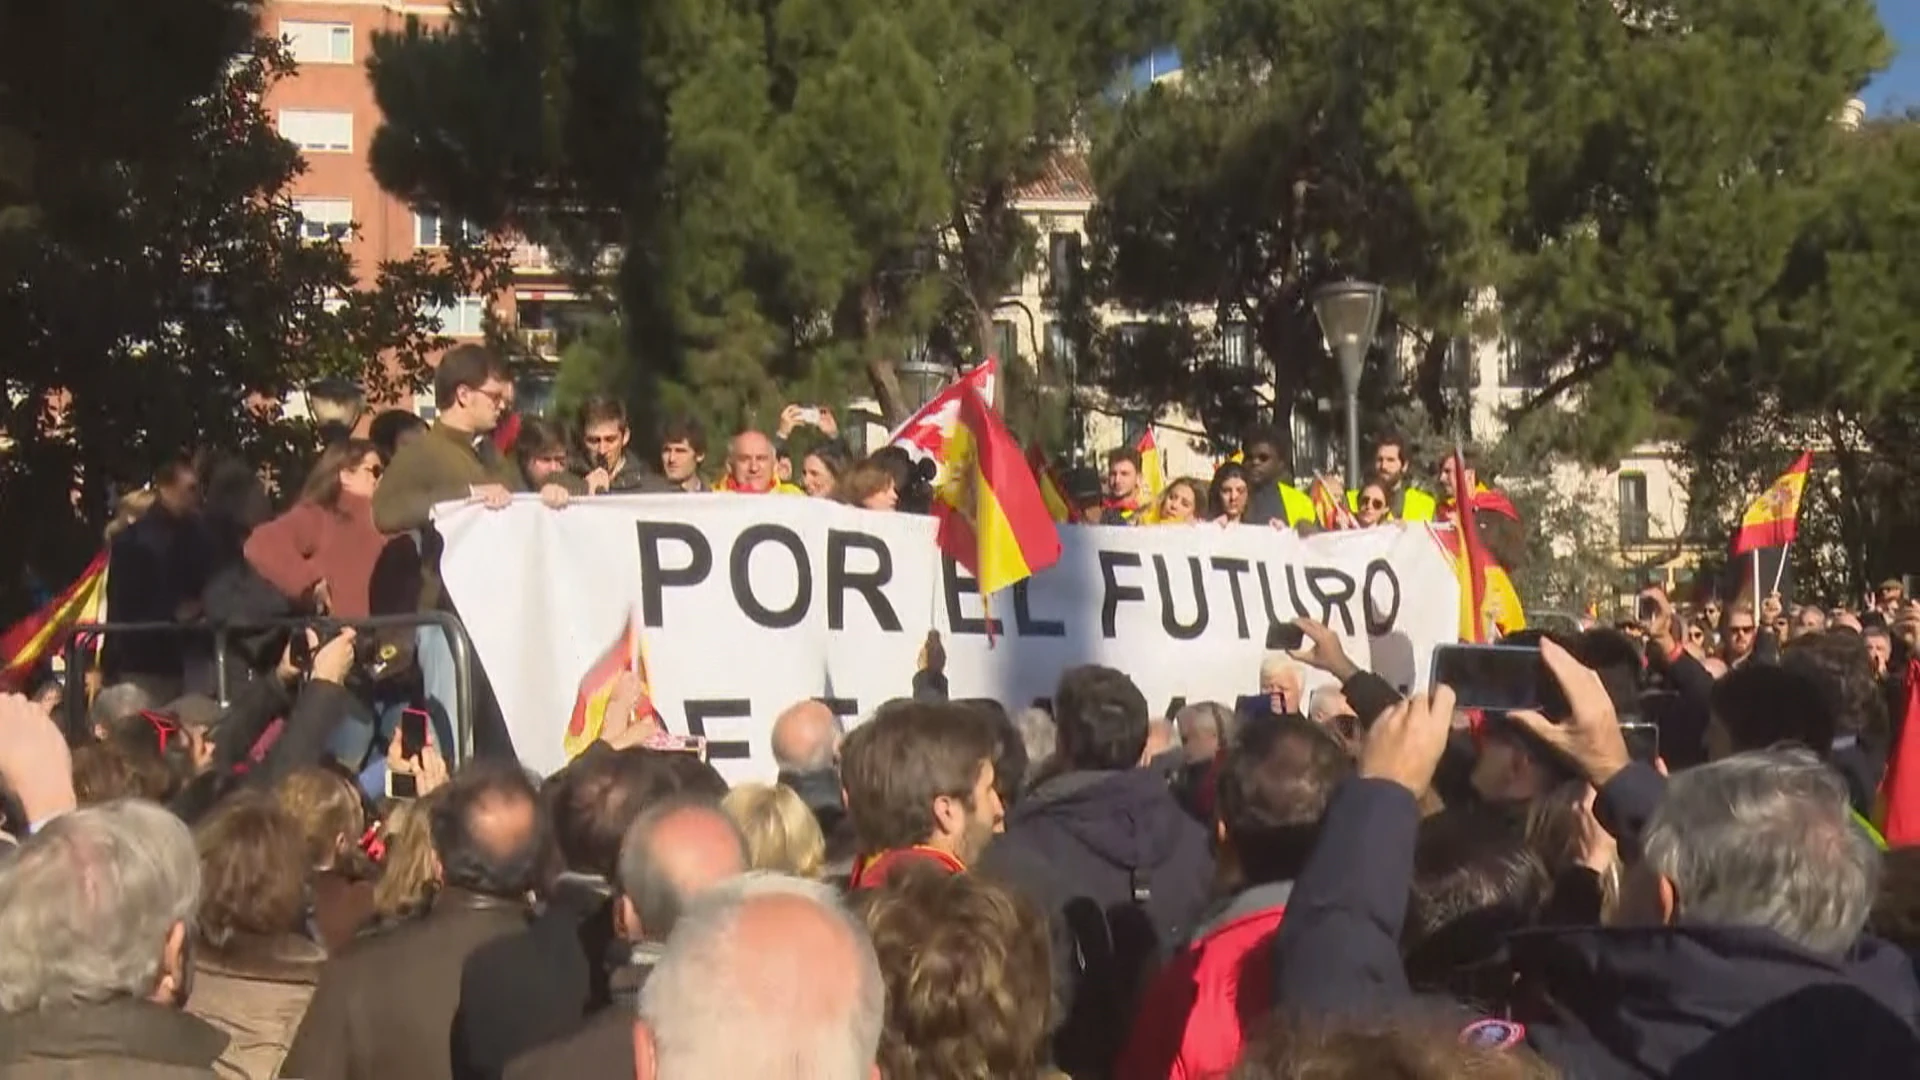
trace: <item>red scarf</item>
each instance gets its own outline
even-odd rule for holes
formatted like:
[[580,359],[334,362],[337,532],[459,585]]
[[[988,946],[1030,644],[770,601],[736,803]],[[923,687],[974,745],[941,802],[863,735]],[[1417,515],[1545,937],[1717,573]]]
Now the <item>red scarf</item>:
[[856,861],[850,878],[849,889],[855,891],[884,885],[892,872],[901,866],[916,862],[930,862],[949,874],[965,873],[966,866],[952,854],[926,845],[915,845],[910,847],[891,849],[869,856],[864,856]]

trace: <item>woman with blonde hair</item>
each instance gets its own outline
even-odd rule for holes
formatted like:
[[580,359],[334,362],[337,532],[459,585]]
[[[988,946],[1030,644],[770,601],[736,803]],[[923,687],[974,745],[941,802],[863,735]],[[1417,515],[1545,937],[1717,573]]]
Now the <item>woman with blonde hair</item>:
[[1194,524],[1200,521],[1200,512],[1205,505],[1206,493],[1198,479],[1183,477],[1170,482],[1156,503],[1151,518],[1152,524]]
[[744,784],[729,791],[722,801],[722,807],[741,829],[746,838],[751,869],[777,872],[810,880],[820,880],[825,864],[825,839],[817,820],[798,794],[784,785]]
[[396,801],[386,815],[379,838],[385,852],[382,872],[373,889],[374,926],[385,929],[407,921],[425,912],[437,889],[437,869],[430,824],[431,809],[440,796],[436,793],[416,799]]
[[322,766],[310,766],[290,773],[275,786],[274,798],[300,829],[312,907],[313,933],[329,951],[345,946],[374,914],[374,887],[357,847],[366,824],[365,813],[357,787],[343,775]]

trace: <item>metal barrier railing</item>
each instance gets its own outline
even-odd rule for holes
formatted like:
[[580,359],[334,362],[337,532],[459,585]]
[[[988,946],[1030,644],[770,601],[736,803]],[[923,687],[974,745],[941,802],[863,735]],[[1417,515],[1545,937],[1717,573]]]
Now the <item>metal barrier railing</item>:
[[[328,627],[352,627],[357,633],[393,628],[417,628],[428,625],[440,626],[447,639],[455,672],[455,699],[452,718],[456,755],[452,765],[466,763],[472,756],[474,694],[472,671],[472,642],[461,621],[449,612],[425,612],[346,619],[317,616],[217,623],[135,622],[76,623],[67,629],[60,644],[71,686],[79,674],[80,638],[91,635],[130,634],[161,634],[211,636],[217,701],[224,710],[232,700],[227,644],[232,634],[284,629],[291,631]],[[69,693],[64,703],[66,726],[70,740],[83,737],[87,704],[85,694]]]

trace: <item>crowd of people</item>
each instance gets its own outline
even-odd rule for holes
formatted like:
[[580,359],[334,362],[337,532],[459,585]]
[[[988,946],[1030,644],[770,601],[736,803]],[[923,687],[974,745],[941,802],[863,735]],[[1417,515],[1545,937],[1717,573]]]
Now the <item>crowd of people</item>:
[[[1891,582],[1868,611],[1679,605],[1651,590],[1633,624],[1511,634],[1558,689],[1537,710],[1458,710],[1449,686],[1407,694],[1352,660],[1328,627],[1300,619],[1301,649],[1267,655],[1238,701],[1195,701],[1159,717],[1124,670],[1068,667],[1044,708],[947,697],[940,680],[901,671],[898,697],[849,726],[826,701],[796,701],[770,723],[773,781],[730,786],[696,749],[665,748],[636,676],[616,686],[597,739],[552,777],[531,776],[476,720],[470,756],[449,727],[448,643],[438,629],[319,627],[198,642],[178,634],[107,642],[86,692],[0,696],[0,797],[10,850],[0,857],[0,1076],[358,1080],[825,1078],[903,1080],[1380,1077],[1891,1077],[1920,1075],[1920,850],[1883,850],[1868,821],[1905,709],[1917,611]],[[184,625],[241,611],[360,616],[449,609],[436,581],[432,505],[533,491],[554,508],[607,491],[705,491],[701,433],[670,426],[654,469],[614,405],[591,402],[570,434],[521,417],[509,452],[487,438],[510,414],[511,382],[485,351],[455,349],[438,369],[436,423],[374,417],[367,439],[332,438],[282,514],[260,506],[231,470],[182,464],[116,527],[109,585],[145,619]],[[1115,454],[1097,513],[1105,520],[1283,522],[1299,507],[1278,441],[1258,433],[1208,483],[1174,481],[1151,508],[1137,498],[1138,458]],[[795,491],[873,506],[908,503],[918,474],[823,443],[800,456]],[[1408,483],[1402,446],[1388,439],[1348,507],[1361,525],[1447,514],[1458,480],[1437,498]],[[780,492],[781,447],[805,424],[832,440],[832,414],[794,407],[774,434],[732,439],[721,490]],[[238,680],[223,708],[204,682],[215,647]]]

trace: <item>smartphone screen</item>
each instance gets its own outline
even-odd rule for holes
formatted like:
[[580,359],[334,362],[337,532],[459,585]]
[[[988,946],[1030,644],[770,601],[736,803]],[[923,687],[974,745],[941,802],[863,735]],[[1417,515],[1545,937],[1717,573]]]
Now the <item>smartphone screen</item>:
[[1657,617],[1659,610],[1658,602],[1652,597],[1643,596],[1638,599],[1636,610],[1636,619],[1642,623],[1649,623]]
[[419,756],[428,744],[429,714],[424,710],[409,708],[402,710],[399,728],[402,757],[411,759]]
[[1645,722],[1623,722],[1620,726],[1631,759],[1643,763],[1650,763],[1660,756],[1660,733],[1657,725]]
[[1273,623],[1268,629],[1265,646],[1268,651],[1292,651],[1301,648],[1304,642],[1304,633],[1300,627],[1292,623]]
[[1448,685],[1454,692],[1457,708],[1497,711],[1537,710],[1551,717],[1565,714],[1564,698],[1536,647],[1458,644],[1437,646],[1432,654],[1431,683]]

